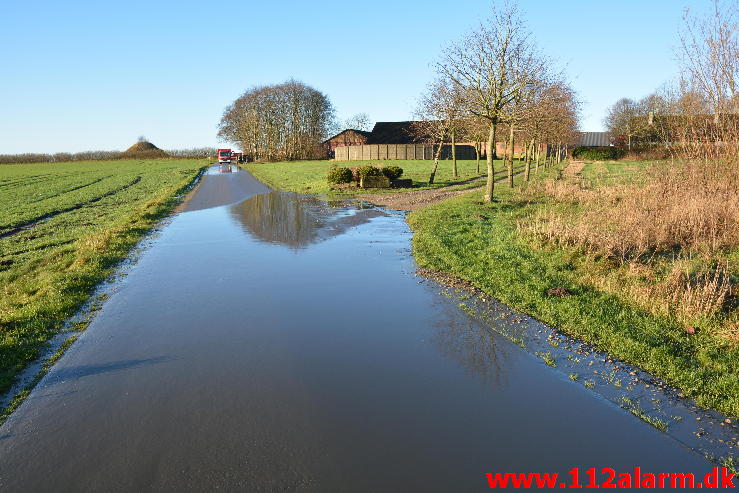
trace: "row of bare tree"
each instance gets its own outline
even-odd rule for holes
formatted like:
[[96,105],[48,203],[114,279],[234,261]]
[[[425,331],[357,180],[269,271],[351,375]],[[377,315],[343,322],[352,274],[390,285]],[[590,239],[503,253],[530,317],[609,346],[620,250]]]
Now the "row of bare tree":
[[[119,151],[85,151],[76,153],[32,153],[10,154],[0,154],[0,164],[36,163],[49,162],[67,162],[78,161],[111,160],[132,158],[132,154]],[[215,159],[217,149],[209,147],[169,150],[165,151],[171,158],[208,159]]]
[[714,0],[712,11],[707,16],[696,16],[686,11],[677,54],[681,70],[680,79],[665,85],[654,93],[638,101],[623,97],[610,107],[604,121],[607,128],[622,141],[624,147],[639,151],[658,149],[678,157],[695,158],[713,158],[739,155],[739,3],[734,0]]
[[327,135],[334,121],[334,108],[326,95],[302,82],[291,80],[281,84],[255,87],[247,91],[225,110],[219,126],[219,137],[239,145],[246,156],[251,160],[289,160],[322,157],[325,153],[321,146],[321,142]]
[[[436,76],[420,100],[417,115],[420,121],[418,130],[438,143],[452,142],[452,152],[460,137],[477,143],[486,142],[487,180],[484,201],[491,202],[494,194],[496,145],[499,140],[506,142],[506,160],[510,187],[513,183],[513,150],[516,142],[523,142],[527,157],[536,156],[537,164],[541,149],[555,148],[560,155],[564,145],[572,142],[578,126],[579,103],[573,90],[559,71],[555,70],[556,62],[542,54],[537,47],[520,11],[515,3],[494,4],[491,16],[457,42],[448,46],[435,64]],[[438,166],[440,145],[430,177],[432,183]],[[529,178],[531,159],[527,159],[525,178]],[[452,155],[453,176],[457,176],[456,159]],[[508,134],[499,136],[501,128]]]
[[119,151],[87,151],[75,153],[52,153],[54,154],[41,153],[0,154],[0,164],[32,163],[45,162],[62,162],[77,161],[100,160],[118,159],[122,153]]

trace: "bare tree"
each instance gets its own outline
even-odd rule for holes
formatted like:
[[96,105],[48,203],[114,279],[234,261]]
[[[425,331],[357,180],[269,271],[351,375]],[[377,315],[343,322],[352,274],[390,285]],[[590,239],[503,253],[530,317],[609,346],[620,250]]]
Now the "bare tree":
[[535,50],[528,31],[515,4],[505,2],[499,7],[494,5],[491,16],[476,29],[466,35],[460,42],[450,45],[443,53],[437,65],[438,71],[448,77],[463,95],[464,109],[475,117],[488,122],[487,153],[487,178],[484,201],[492,201],[494,190],[494,163],[497,125],[509,119],[511,106],[519,93],[530,82],[533,72],[529,64],[535,56]]
[[632,148],[632,138],[636,132],[635,119],[640,113],[637,103],[631,99],[627,98],[622,98],[607,109],[606,115],[603,122],[607,130],[614,135],[623,136],[627,137],[627,146],[630,151]]
[[653,147],[661,144],[664,151],[678,157],[693,158],[713,158],[739,155],[739,3],[735,0],[713,0],[710,12],[704,16],[696,16],[687,9],[684,14],[684,22],[680,32],[680,43],[677,53],[681,66],[681,77],[674,83],[665,85],[661,90],[637,103],[637,115],[631,120],[642,127],[637,132],[639,142]]
[[320,157],[324,152],[320,144],[326,138],[333,127],[334,109],[326,95],[300,82],[292,80],[282,84],[257,87],[248,90],[226,109],[219,125],[219,138],[239,144],[246,155],[255,160],[286,160]]
[[366,113],[362,112],[354,115],[346,120],[344,124],[345,128],[350,129],[366,131],[371,131],[373,126],[372,122],[369,115]]
[[[447,78],[440,76],[428,85],[426,91],[420,99],[416,113],[418,121],[414,122],[413,131],[417,140],[429,140],[435,144],[433,168],[429,177],[429,184],[433,184],[443,146],[448,137],[453,136],[459,126],[459,114],[460,110],[459,101],[459,93],[455,84]],[[456,165],[452,172],[456,177]]]
[[464,131],[464,117],[466,116],[464,112],[464,96],[460,87],[451,81],[447,80],[440,88],[442,92],[439,99],[443,104],[442,110],[449,129],[451,148],[452,172],[453,178],[458,178],[457,147],[457,139],[460,133]]
[[[524,139],[528,138],[526,121],[535,113],[542,95],[548,95],[545,89],[552,87],[554,75],[550,74],[546,59],[533,50],[526,54],[526,59],[515,64],[529,67],[531,74],[526,76],[526,80],[515,93],[508,110],[507,125],[508,123],[507,166],[509,187],[513,187],[513,164],[515,151],[516,131]],[[527,167],[526,180],[529,180],[529,171]],[[528,151],[526,157],[528,161]]]
[[487,140],[489,126],[485,120],[468,116],[461,121],[461,130],[467,138],[473,141],[476,154],[477,168],[477,173],[480,174],[480,164],[482,148],[482,143]]
[[708,17],[694,17],[688,9],[684,15],[684,25],[680,35],[681,44],[678,53],[681,61],[684,78],[690,80],[693,86],[705,96],[716,115],[728,112],[738,112],[739,108],[734,107],[739,86],[739,37],[738,33],[739,17],[739,4],[734,0],[727,1],[713,0],[713,11]]
[[682,78],[680,85],[682,96],[676,99],[684,103],[687,95],[691,94],[707,103],[712,118],[706,118],[706,114],[694,113],[687,117],[670,119],[672,127],[683,125],[670,131],[672,135],[680,134],[689,139],[683,147],[692,155],[698,153],[707,157],[739,152],[736,143],[739,133],[739,41],[739,3],[735,0],[713,0],[712,12],[704,17],[697,17],[686,11],[684,17],[684,24],[680,34],[681,41],[678,55],[681,62]]
[[[575,140],[575,134],[578,129],[581,104],[577,97],[575,92],[565,80],[556,79],[540,87],[530,102],[524,109],[526,115],[522,124],[522,129],[530,140],[531,154],[537,173],[540,165],[543,151],[546,165],[548,161],[559,161],[564,158],[567,148],[567,144]],[[530,162],[527,161],[525,175],[527,181],[530,174]]]

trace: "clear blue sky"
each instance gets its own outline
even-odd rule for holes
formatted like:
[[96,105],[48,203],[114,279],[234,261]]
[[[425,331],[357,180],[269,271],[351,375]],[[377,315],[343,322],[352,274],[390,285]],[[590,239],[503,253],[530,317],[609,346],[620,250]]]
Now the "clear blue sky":
[[[126,149],[142,134],[164,149],[218,145],[216,127],[224,107],[253,85],[280,82],[294,76],[328,94],[342,119],[358,112],[368,112],[374,122],[410,119],[419,94],[431,76],[430,65],[446,42],[455,40],[488,12],[490,0],[349,2],[343,1],[141,1],[111,2],[8,0],[0,5],[0,153],[73,151]],[[601,131],[604,109],[620,97],[641,98],[677,74],[674,51],[683,8],[705,12],[709,0],[520,0],[530,26],[544,51],[562,62],[584,105],[582,130]]]

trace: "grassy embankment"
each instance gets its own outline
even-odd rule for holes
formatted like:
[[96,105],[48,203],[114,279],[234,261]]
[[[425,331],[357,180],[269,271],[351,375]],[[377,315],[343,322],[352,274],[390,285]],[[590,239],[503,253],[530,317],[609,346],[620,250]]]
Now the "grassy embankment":
[[[681,165],[630,162],[588,164],[581,173],[583,181],[563,179],[558,169],[548,169],[527,187],[496,187],[497,201],[491,205],[480,205],[478,194],[467,194],[411,213],[408,220],[414,232],[413,249],[419,265],[464,278],[483,291],[563,331],[588,342],[624,361],[637,365],[673,385],[705,407],[716,409],[735,417],[739,416],[739,310],[735,299],[739,265],[739,170],[736,163]],[[560,297],[547,294],[549,288],[564,288],[572,295]]]
[[[407,189],[386,189],[364,190],[339,188],[331,189],[326,180],[326,174],[331,166],[349,167],[375,164],[400,166],[404,171],[402,178],[413,178],[413,190],[420,190],[460,184],[472,179],[484,177],[486,166],[484,159],[480,164],[480,173],[477,172],[477,162],[473,160],[458,160],[458,178],[452,178],[451,160],[440,160],[434,184],[430,187],[427,182],[433,166],[433,160],[405,160],[375,161],[351,161],[347,162],[331,161],[317,161],[262,163],[247,163],[244,168],[261,181],[274,189],[304,193],[339,195],[358,193],[382,193],[407,191]],[[496,170],[504,170],[503,161],[496,161]],[[480,186],[479,182],[465,186]]]
[[158,160],[154,161],[103,161],[45,164],[17,164],[0,166],[0,392],[6,391],[18,373],[30,362],[39,356],[44,345],[89,298],[96,286],[110,275],[115,267],[150,229],[176,205],[178,197],[208,163],[201,160]]

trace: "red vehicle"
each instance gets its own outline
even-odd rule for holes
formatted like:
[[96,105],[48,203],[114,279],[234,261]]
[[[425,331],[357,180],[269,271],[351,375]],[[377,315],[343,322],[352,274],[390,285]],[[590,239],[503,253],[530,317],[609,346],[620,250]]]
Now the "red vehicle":
[[230,165],[232,158],[232,153],[231,149],[219,149],[217,150],[218,162],[221,163],[229,163]]

